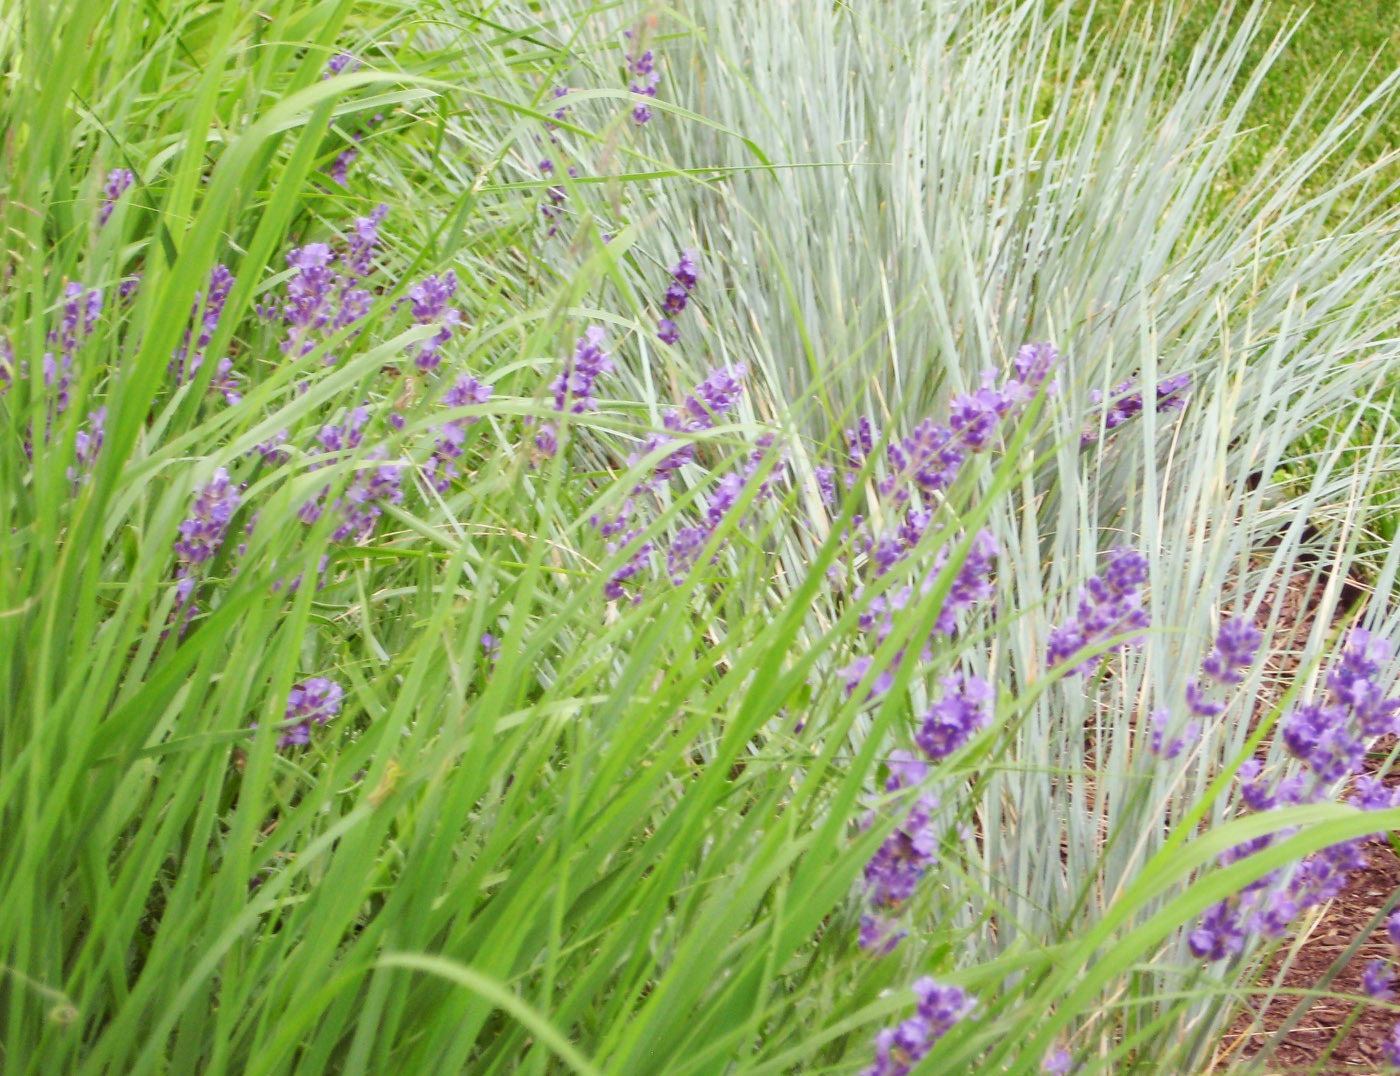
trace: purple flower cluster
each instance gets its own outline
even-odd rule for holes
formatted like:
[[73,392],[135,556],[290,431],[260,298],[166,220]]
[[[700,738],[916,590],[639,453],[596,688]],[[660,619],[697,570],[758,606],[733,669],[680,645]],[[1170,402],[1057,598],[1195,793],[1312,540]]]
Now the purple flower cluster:
[[[545,235],[546,238],[551,238],[557,234],[567,198],[567,194],[562,184],[552,183],[545,190],[548,202],[540,204],[540,214],[548,225]],[[539,161],[539,168],[542,174],[548,175],[554,171],[553,162],[547,158]],[[576,174],[576,169],[570,167],[569,172],[571,176]]]
[[99,215],[99,227],[105,226],[115,208],[116,203],[123,193],[131,187],[135,180],[134,173],[127,168],[118,168],[109,172],[106,177],[103,188],[104,199]]
[[593,394],[598,379],[613,372],[614,368],[609,353],[604,348],[606,332],[602,326],[590,326],[577,341],[572,359],[566,362],[565,368],[549,386],[554,398],[553,409],[557,412],[580,414],[596,409],[597,401]]
[[[932,822],[932,811],[939,805],[936,797],[924,795],[916,801],[901,825],[887,839],[864,869],[865,889],[875,913],[863,917],[860,934],[861,948],[883,954],[892,950],[903,936],[889,917],[912,896],[927,870],[936,863],[937,834]],[[990,723],[989,707],[995,694],[991,685],[977,677],[958,674],[943,677],[944,695],[925,714],[914,738],[922,756],[897,750],[889,762],[890,776],[884,785],[887,793],[917,786],[928,776],[928,762],[940,762],[967,744],[974,735]]]
[[[327,243],[315,242],[290,250],[286,262],[295,271],[287,284],[285,298],[279,309],[275,303],[264,309],[264,313],[279,313],[289,332],[281,345],[282,353],[298,358],[313,351],[323,339],[360,322],[368,315],[373,299],[372,292],[360,285],[361,279],[373,270],[374,252],[379,239],[379,226],[387,210],[380,205],[370,216],[356,218],[346,242],[346,254],[340,261],[343,272],[334,268],[338,257]],[[433,282],[430,294],[425,295],[427,309],[443,285],[437,278],[428,278]],[[327,366],[336,364],[337,355],[327,354],[324,361]],[[410,292],[417,312],[421,301]],[[440,310],[437,315],[446,318],[445,312]]]
[[[198,323],[199,333],[195,337],[193,326],[187,328],[181,345],[172,358],[170,368],[177,386],[192,378],[202,365],[207,347],[215,334],[236,279],[227,267],[217,264],[211,272],[207,288],[207,296],[197,291],[190,315],[192,323]],[[219,391],[230,406],[241,402],[242,397],[237,387],[242,378],[233,371],[232,359],[226,356],[217,365],[209,388]]]
[[[587,328],[584,335],[577,340],[573,356],[566,360],[564,369],[548,386],[553,398],[553,411],[580,414],[597,408],[597,400],[593,394],[598,378],[611,373],[614,369],[609,352],[604,349],[606,334],[604,327],[595,325]],[[542,425],[535,438],[536,447],[546,455],[552,455],[558,448],[558,431],[552,423]]]
[[[1222,624],[1211,650],[1202,662],[1202,675],[1208,685],[1235,686],[1243,680],[1245,672],[1252,666],[1263,637],[1257,628],[1244,619],[1236,618]],[[1166,708],[1154,711],[1151,750],[1169,760],[1177,757],[1200,733],[1203,720],[1211,720],[1224,712],[1225,703],[1212,698],[1199,679],[1187,680],[1185,691],[1188,709],[1197,720],[1191,721],[1180,735],[1170,740],[1165,739],[1170,716]]]
[[[931,816],[939,804],[936,796],[925,794],[916,799],[899,827],[890,834],[864,869],[864,884],[870,902],[877,914],[862,917],[860,940],[862,948],[883,953],[893,950],[903,935],[894,933],[887,916],[912,897],[928,869],[937,864],[937,833]],[[927,776],[927,764],[909,751],[896,751],[888,762],[890,773],[884,789],[891,793],[918,786]],[[873,816],[865,820],[868,827],[873,821]]]
[[[459,475],[456,461],[462,456],[467,428],[479,421],[474,416],[447,421],[433,430],[438,435],[432,453],[425,467],[427,479],[437,492],[444,493],[450,488],[451,480]],[[470,375],[462,375],[445,393],[441,402],[445,407],[454,408],[489,402],[494,387],[482,383]]]
[[342,73],[353,73],[361,68],[361,62],[350,53],[339,53],[328,61],[326,69],[321,76],[323,80]]
[[[653,50],[648,48],[634,56],[630,51],[624,57],[628,74],[630,92],[643,99],[632,109],[632,117],[635,123],[640,126],[650,121],[653,114],[644,99],[655,97],[661,74],[656,70]],[[637,35],[631,30],[626,30],[625,35],[630,41],[636,39]]]
[[[926,419],[916,426],[912,434],[887,446],[889,474],[880,484],[880,493],[901,505],[909,501],[913,492],[927,496],[942,492],[954,482],[968,456],[989,449],[1000,422],[1014,415],[1046,382],[1059,359],[1059,353],[1049,344],[1024,345],[1013,361],[1012,371],[1000,388],[995,387],[996,371],[984,371],[982,387],[973,393],[956,396],[950,403],[949,421],[945,426]],[[1052,381],[1046,390],[1055,388]]]
[[674,318],[686,308],[691,293],[698,283],[699,275],[698,253],[693,248],[681,252],[679,262],[669,270],[673,278],[664,295],[662,305],[667,316],[658,320],[657,336],[666,344],[675,344],[679,339],[679,332]]
[[[693,441],[680,442],[678,435],[697,434],[713,427],[717,419],[733,409],[741,394],[747,369],[744,363],[713,369],[695,388],[678,408],[668,409],[662,416],[663,431],[650,433],[639,448],[627,457],[632,467],[655,451],[673,444],[677,446],[650,467],[646,475],[633,489],[618,512],[606,521],[595,515],[591,521],[608,541],[605,548],[612,554],[625,547],[631,549],[628,561],[613,573],[605,587],[605,594],[611,601],[624,597],[627,582],[639,574],[655,549],[653,543],[640,541],[644,528],[635,524],[635,514],[642,496],[661,487],[685,465],[695,460],[696,446]],[[742,470],[723,476],[707,501],[703,525],[683,527],[677,534],[668,553],[668,572],[674,582],[682,583],[714,528],[741,496],[745,483],[761,464],[764,450],[771,447],[771,441],[761,445]]]
[[[376,445],[365,454],[366,465],[357,468],[343,495],[330,505],[330,510],[339,514],[340,520],[332,533],[332,540],[339,542],[358,542],[370,539],[386,505],[402,503],[403,497],[401,482],[404,464],[398,461],[386,461],[388,450],[384,445]],[[354,451],[362,444],[370,413],[366,406],[351,409],[342,423],[324,425],[318,433],[317,441],[327,455]],[[324,504],[331,487],[325,485],[316,496],[302,505],[297,518],[309,525],[319,521],[325,510]],[[330,458],[312,462],[312,470],[331,464]]]
[[409,290],[413,318],[419,325],[438,325],[438,332],[420,346],[414,362],[424,373],[435,369],[441,362],[441,347],[452,338],[452,328],[461,322],[461,311],[450,303],[459,286],[455,271],[449,270],[440,275],[429,275]]
[[75,465],[66,470],[69,481],[79,482],[90,472],[104,441],[107,410],[105,406],[100,406],[87,414],[87,423],[76,432],[74,445]]
[[281,735],[277,746],[282,747],[309,743],[312,724],[324,725],[340,712],[344,691],[338,683],[325,677],[313,677],[293,685],[289,693]]
[[[904,564],[932,527],[937,534],[943,525],[934,523],[943,492],[956,480],[969,456],[989,450],[1001,423],[1011,419],[1042,389],[1054,391],[1050,376],[1060,356],[1049,344],[1030,344],[1020,349],[999,388],[995,371],[984,371],[980,390],[953,398],[947,425],[924,419],[907,438],[891,440],[886,447],[887,474],[877,484],[878,495],[887,503],[880,515],[890,521],[880,532],[870,533],[860,515],[853,522],[858,546],[866,555],[866,573],[878,579]],[[921,657],[930,658],[935,637],[955,634],[960,614],[994,595],[990,574],[998,549],[994,536],[985,530],[976,535],[946,597]],[[930,593],[949,560],[951,540],[942,543],[931,566],[916,568],[912,582],[873,598],[859,620],[863,632],[877,627],[877,644],[892,630],[895,613],[907,607],[917,589],[922,596]],[[867,417],[845,431],[846,455],[839,465],[817,469],[818,486],[827,505],[835,506],[839,474],[846,492],[853,490],[860,472],[868,466],[881,433]],[[862,655],[838,671],[849,694],[872,668],[873,658]],[[879,671],[872,682],[871,699],[880,696],[893,684],[894,670],[906,656],[901,649],[890,667]]]
[[179,536],[174,547],[183,575],[205,564],[214,557],[223,543],[230,521],[241,500],[241,489],[231,481],[226,468],[217,468],[210,480],[198,492],[188,517],[179,524]]
[[907,1076],[916,1064],[930,1053],[935,1043],[975,1009],[976,1003],[961,987],[941,985],[928,976],[914,981],[913,989],[918,1000],[916,1014],[893,1027],[879,1031],[875,1041],[875,1063],[864,1071],[863,1076]]
[[[344,187],[348,185],[348,174],[350,166],[357,160],[360,154],[356,146],[352,145],[342,150],[333,160],[327,171],[333,181],[338,185]],[[354,73],[362,67],[361,60],[348,53],[341,53],[332,57],[322,75],[323,80],[344,73]],[[363,122],[363,126],[358,124],[351,130],[351,137],[354,143],[362,142],[368,129],[374,126],[382,120],[382,114],[378,114]]]
[[[1048,645],[1048,665],[1053,668],[1079,657],[1086,649],[1100,645],[1117,636],[1145,629],[1149,626],[1149,617],[1144,607],[1140,588],[1148,579],[1148,562],[1143,555],[1127,547],[1120,547],[1112,552],[1104,570],[1081,589],[1075,616],[1064,624],[1051,630]],[[1071,674],[1089,674],[1100,666],[1103,654],[1078,660],[1070,670]],[[1141,639],[1132,639],[1126,644],[1118,644],[1115,649],[1140,644]]]
[[[1298,704],[1283,720],[1282,737],[1286,750],[1303,764],[1303,772],[1290,775],[1272,787],[1260,778],[1262,764],[1252,759],[1240,768],[1242,805],[1252,811],[1327,800],[1347,781],[1353,786],[1349,804],[1363,810],[1386,810],[1400,805],[1400,793],[1387,787],[1384,780],[1360,773],[1369,738],[1400,732],[1400,700],[1388,699],[1378,679],[1391,657],[1390,645],[1358,627],[1350,632],[1340,654],[1327,673],[1325,699]],[[1194,955],[1214,960],[1241,951],[1249,931],[1265,937],[1281,937],[1300,913],[1343,893],[1350,873],[1367,865],[1363,840],[1349,840],[1308,856],[1291,871],[1275,871],[1249,886],[1242,895],[1215,905],[1187,939]],[[1252,656],[1253,635],[1236,628],[1228,645],[1218,644],[1209,659],[1215,680],[1226,680]],[[1221,858],[1226,862],[1240,861],[1293,831],[1281,829],[1230,850]]]
[[[1136,379],[1129,379],[1113,388],[1110,404],[1092,424],[1091,428],[1081,433],[1081,445],[1086,446],[1096,441],[1100,435],[1100,430],[1106,431],[1114,429],[1140,414],[1144,407],[1142,391],[1136,389]],[[1183,374],[1162,380],[1156,387],[1156,409],[1159,413],[1170,410],[1181,410],[1185,405],[1191,376]],[[1093,390],[1089,396],[1095,404],[1101,403],[1104,395],[1098,390]]]
[[[723,521],[735,510],[738,503],[744,496],[748,484],[762,466],[775,443],[771,435],[759,439],[754,450],[738,469],[722,476],[707,497],[704,516],[698,524],[682,528],[675,536],[667,556],[667,572],[673,584],[679,585],[685,582],[698,560],[701,553]],[[771,491],[771,480],[765,480],[755,494],[755,500],[765,498]],[[710,562],[715,563],[718,557],[717,550]]]
[[42,358],[42,373],[45,387],[52,390],[50,419],[65,413],[70,401],[69,390],[71,385],[73,361],[81,344],[92,332],[103,307],[103,292],[99,289],[89,289],[76,282],[69,282],[64,289],[64,300],[59,328],[47,333],[48,346],[58,348],[57,356],[53,351],[46,351]]

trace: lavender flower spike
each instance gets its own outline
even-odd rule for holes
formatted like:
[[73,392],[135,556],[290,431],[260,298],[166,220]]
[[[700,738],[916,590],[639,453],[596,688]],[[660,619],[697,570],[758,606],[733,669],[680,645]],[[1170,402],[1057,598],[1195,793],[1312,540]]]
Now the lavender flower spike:
[[279,747],[309,743],[311,724],[323,725],[339,713],[344,693],[343,688],[335,681],[322,677],[315,677],[293,685],[289,693],[286,709],[286,722],[283,733],[277,742]]
[[103,189],[104,199],[99,215],[99,226],[106,224],[114,209],[117,201],[125,191],[131,187],[136,177],[129,169],[119,168],[113,170],[107,174]]
[[912,985],[919,1002],[916,1015],[891,1028],[884,1029],[876,1036],[876,1062],[863,1072],[863,1076],[908,1076],[914,1065],[928,1055],[934,1044],[975,1009],[975,1001],[959,987],[943,986],[928,977],[922,977]]

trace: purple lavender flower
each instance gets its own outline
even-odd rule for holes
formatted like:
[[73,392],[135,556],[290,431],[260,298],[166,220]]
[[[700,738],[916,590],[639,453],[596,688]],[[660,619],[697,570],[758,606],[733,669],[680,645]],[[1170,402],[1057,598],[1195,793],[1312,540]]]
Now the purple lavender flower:
[[117,201],[125,191],[131,187],[135,179],[134,173],[127,168],[117,168],[107,174],[103,189],[104,199],[99,215],[99,226],[105,225],[113,212]]
[[[1049,637],[1048,662],[1051,667],[1059,665],[1116,636],[1147,628],[1150,622],[1143,605],[1139,587],[1147,579],[1147,561],[1141,554],[1127,547],[1121,547],[1111,553],[1109,563],[1100,575],[1093,578],[1081,589],[1075,617],[1062,626],[1053,629]],[[1097,669],[1102,659],[1102,655],[1085,659],[1071,668],[1071,674],[1087,674]],[[1141,639],[1133,639],[1114,648],[1140,644]]]
[[342,187],[348,186],[348,172],[350,167],[359,156],[359,150],[352,146],[338,153],[329,167],[328,172],[333,182]]
[[1048,1076],[1067,1076],[1072,1066],[1072,1056],[1069,1051],[1063,1048],[1057,1048],[1048,1053],[1042,1061],[1041,1072]]
[[291,454],[285,447],[289,437],[289,430],[283,429],[268,440],[257,445],[246,454],[251,455],[255,453],[261,457],[264,464],[270,466],[276,465],[289,459]]
[[[462,455],[467,428],[479,421],[475,416],[449,421],[433,429],[438,436],[434,450],[425,467],[430,482],[440,494],[449,490],[451,480],[460,474],[455,463]],[[469,374],[459,377],[442,398],[442,405],[452,408],[487,403],[492,394],[493,386],[483,384]]]
[[[1130,379],[1115,386],[1111,392],[1110,406],[1103,411],[1101,417],[1093,422],[1090,428],[1081,433],[1081,446],[1086,446],[1098,440],[1100,427],[1105,431],[1115,429],[1143,412],[1144,406],[1143,393],[1135,388],[1137,379]],[[1183,409],[1186,401],[1186,391],[1190,381],[1189,375],[1179,375],[1160,381],[1155,390],[1157,412]],[[1096,404],[1103,402],[1103,395],[1097,389],[1090,393],[1090,400]]]
[[[632,93],[644,98],[654,98],[660,75],[655,68],[655,59],[652,49],[647,49],[637,56],[627,53],[625,58],[630,79],[629,88]],[[633,107],[632,114],[634,122],[639,125],[646,124],[652,117],[652,111],[642,102]],[[628,37],[633,36],[629,30]]]
[[1383,1055],[1387,1064],[1393,1067],[1400,1068],[1400,1021],[1392,1029],[1389,1037],[1386,1041],[1383,1048]]
[[871,903],[876,909],[889,910],[896,909],[914,895],[918,884],[930,867],[936,864],[937,836],[931,820],[931,814],[938,804],[936,797],[924,796],[915,803],[899,828],[890,835],[864,869],[865,886]]
[[680,334],[675,322],[669,318],[658,319],[657,328],[657,336],[664,344],[673,345],[678,342]]
[[1190,722],[1179,736],[1166,741],[1166,728],[1170,713],[1164,708],[1160,708],[1151,715],[1153,728],[1151,740],[1151,750],[1168,761],[1178,757],[1188,746],[1199,738],[1201,731],[1201,724],[1197,721]]
[[359,70],[362,66],[360,61],[350,53],[341,53],[334,56],[328,61],[326,69],[322,76],[323,80],[345,72],[352,73]]
[[353,231],[347,236],[347,249],[344,263],[348,275],[359,278],[369,276],[373,271],[373,261],[375,250],[379,241],[379,225],[388,214],[388,205],[378,204],[369,216],[356,217],[352,224]]
[[877,1034],[875,1046],[876,1062],[864,1071],[863,1076],[908,1076],[914,1065],[927,1056],[936,1042],[975,1009],[975,1001],[959,987],[941,985],[931,978],[925,976],[915,981],[913,988],[918,1000],[917,1015]]
[[378,519],[382,514],[384,505],[401,503],[403,499],[401,484],[403,464],[398,462],[382,462],[388,451],[380,446],[368,452],[366,458],[372,465],[358,469],[344,496],[331,507],[341,512],[342,521],[332,533],[332,539],[339,542],[358,542],[367,540],[372,536]]
[[1386,929],[1387,935],[1393,947],[1400,951],[1400,910],[1396,910],[1389,915],[1386,921]]
[[1238,917],[1227,902],[1220,902],[1213,906],[1203,918],[1200,926],[1189,935],[1188,942],[1191,952],[1200,959],[1219,960],[1243,950],[1244,933]]
[[370,417],[369,409],[362,405],[349,410],[343,423],[323,425],[317,435],[317,441],[325,452],[336,452],[354,449],[362,442],[364,429]]
[[1296,706],[1284,721],[1283,740],[1288,751],[1312,770],[1318,784],[1333,783],[1358,770],[1364,756],[1364,744],[1346,728],[1346,711],[1339,707],[1310,703]]
[[88,414],[86,426],[79,429],[75,435],[74,453],[75,457],[75,465],[67,470],[69,481],[80,482],[90,471],[103,444],[107,411],[105,406],[101,406]]
[[325,677],[314,677],[293,685],[289,693],[282,732],[277,745],[282,747],[309,743],[312,724],[323,725],[339,714],[345,690],[337,683]]
[[296,272],[287,285],[286,300],[282,308],[283,320],[292,330],[282,345],[283,352],[295,357],[307,354],[315,348],[315,341],[310,334],[323,330],[333,318],[332,302],[336,289],[337,275],[331,267],[335,256],[328,244],[316,242],[289,251],[286,261]]
[[189,516],[178,525],[179,535],[174,545],[178,564],[180,602],[183,607],[192,594],[197,570],[211,560],[222,546],[228,527],[241,500],[241,490],[232,483],[225,468],[218,468],[210,481],[199,489]]
[[1353,795],[1347,800],[1349,804],[1362,810],[1369,811],[1387,810],[1400,805],[1400,789],[1393,790],[1387,787],[1383,780],[1367,775],[1363,775],[1356,778]]
[[688,304],[688,291],[678,283],[672,282],[664,293],[662,303],[663,310],[669,315],[673,316],[682,312]]
[[1394,997],[1394,978],[1393,969],[1388,961],[1378,959],[1368,962],[1363,972],[1362,987],[1364,993],[1370,998],[1377,1001],[1388,1001]]
[[1221,625],[1212,650],[1202,663],[1202,671],[1210,678],[1221,684],[1239,684],[1243,678],[1242,671],[1252,666],[1257,649],[1262,641],[1262,633],[1246,620],[1236,618],[1225,622]]
[[[180,385],[192,378],[202,365],[206,349],[218,329],[228,297],[237,280],[227,267],[220,264],[211,270],[206,293],[196,292],[190,315],[191,321],[199,326],[197,337],[193,325],[186,329],[181,346],[172,357],[169,368],[174,374],[176,384]],[[222,370],[211,386],[223,392],[228,403],[235,403],[242,399],[233,388],[239,378],[231,373],[232,361],[225,358],[221,364]],[[235,399],[229,399],[231,391]]]
[[603,349],[606,333],[602,326],[590,326],[578,340],[572,360],[566,363],[565,369],[549,387],[554,396],[554,410],[560,412],[568,411],[578,414],[595,409],[598,403],[592,394],[598,378],[611,373],[614,369],[609,354]]
[[1395,715],[1400,708],[1400,700],[1386,700],[1377,679],[1392,657],[1391,645],[1386,640],[1373,638],[1367,630],[1358,627],[1351,630],[1343,647],[1340,660],[1332,665],[1327,677],[1327,685],[1331,695],[1339,705],[1348,709],[1356,720],[1363,735],[1378,736],[1400,731]]
[[455,273],[450,270],[438,276],[429,276],[410,290],[409,297],[412,302],[412,313],[416,322],[425,325],[438,324],[439,330],[432,338],[420,345],[415,362],[419,370],[428,371],[437,367],[441,360],[441,348],[452,336],[452,328],[461,321],[461,311],[449,304],[459,285]]
[[945,689],[944,697],[927,711],[915,736],[916,743],[932,761],[940,761],[962,747],[979,731],[990,724],[988,705],[995,699],[995,692],[991,685],[978,677],[953,674],[939,678]]

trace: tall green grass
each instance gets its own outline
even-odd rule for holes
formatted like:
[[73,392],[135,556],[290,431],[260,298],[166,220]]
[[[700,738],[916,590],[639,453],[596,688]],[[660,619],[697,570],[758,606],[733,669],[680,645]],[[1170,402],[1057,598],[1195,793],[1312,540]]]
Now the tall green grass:
[[[1265,67],[1245,69],[1259,13],[1212,21],[1184,78],[1169,75],[1176,21],[1167,9],[1093,39],[1067,7],[975,0],[907,6],[702,3],[684,11],[613,5],[397,3],[53,5],[33,0],[2,9],[5,279],[0,324],[16,355],[0,453],[0,710],[0,1068],[18,1073],[782,1073],[862,1070],[876,1030],[908,1013],[908,983],[923,973],[966,986],[981,1004],[917,1071],[1033,1073],[1051,1046],[1068,1045],[1083,1072],[1203,1072],[1262,951],[1220,968],[1191,958],[1181,935],[1211,903],[1305,852],[1400,821],[1327,804],[1233,821],[1225,788],[1287,693],[1307,694],[1371,503],[1396,465],[1381,375],[1394,354],[1395,193],[1354,148],[1395,106],[1395,79],[1217,197]],[[838,677],[869,599],[829,580],[857,504],[826,508],[815,471],[860,413],[903,433],[1031,339],[1053,339],[1065,354],[1057,392],[953,490],[921,554],[967,555],[951,537],[985,524],[1001,542],[996,607],[929,663],[908,662],[882,705],[844,695]],[[744,402],[710,433],[650,526],[663,545],[702,505],[710,474],[771,430],[784,442],[775,495],[743,530],[726,522],[685,584],[656,580],[634,605],[603,600],[611,554],[591,527],[646,470],[626,455],[710,366],[743,361],[753,371]],[[907,913],[912,935],[882,960],[857,949],[861,868],[900,818],[880,767],[954,667],[1000,686],[995,726],[933,774],[949,823],[941,865]],[[423,468],[446,378],[467,371],[495,386],[468,435],[465,476],[441,496],[419,484],[363,544],[296,520],[305,499],[373,464],[367,444],[326,469],[307,468],[313,432],[366,399],[379,424],[397,406],[407,423],[396,445]],[[1330,572],[1299,681],[1275,684],[1257,667],[1224,718],[1172,763],[1143,751],[1145,714],[1162,705],[1182,715],[1184,686],[1222,615],[1245,613],[1306,564]],[[332,237],[380,201],[388,204],[384,273],[363,332],[289,359],[256,309],[282,293],[288,247]],[[1090,686],[1045,670],[1045,641],[1103,550],[1126,540],[1153,556],[1151,637]],[[213,562],[188,631],[177,625],[171,549],[196,493],[221,466],[248,484],[228,550]],[[565,424],[560,454],[534,450],[550,382],[587,322],[607,323],[617,365],[600,412]],[[237,407],[207,394],[215,363],[178,388],[166,368],[215,263],[238,277],[208,354],[230,354],[248,383]],[[451,266],[464,312],[441,377],[416,372],[403,300],[414,280]],[[107,308],[74,362],[73,404],[52,419],[41,364],[68,280],[107,290]],[[1096,413],[1088,397],[1136,373],[1144,384],[1190,372],[1191,403],[1079,446]],[[343,711],[302,750],[278,750],[274,733],[292,684],[318,675],[346,686]],[[676,247],[699,247],[706,273],[675,350],[654,341],[655,305]],[[621,29],[641,27],[663,62],[655,119],[640,129],[629,120]],[[1386,635],[1397,556],[1371,555],[1365,624]],[[85,413],[107,405],[106,439],[90,479],[69,478]],[[121,166],[138,177],[105,228],[95,227],[103,173]],[[882,658],[933,623],[939,589],[905,609]],[[1217,853],[1289,823],[1299,834],[1225,869]],[[378,114],[343,189],[326,172],[366,117]],[[1251,483],[1297,463],[1291,445],[1322,430],[1302,484]],[[546,238],[538,209],[554,179],[566,192],[564,227]],[[289,429],[292,463],[260,467],[250,449]],[[364,61],[358,73],[320,77],[341,49]],[[574,89],[548,143],[555,85]],[[129,307],[114,292],[136,270],[142,282]],[[1308,522],[1338,519],[1323,550]]]

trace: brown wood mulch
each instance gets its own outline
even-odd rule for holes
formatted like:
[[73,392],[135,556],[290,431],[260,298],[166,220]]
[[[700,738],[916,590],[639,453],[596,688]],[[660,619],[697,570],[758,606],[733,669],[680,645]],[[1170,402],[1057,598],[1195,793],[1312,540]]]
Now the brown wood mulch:
[[[1400,1009],[1361,1001],[1363,968],[1374,958],[1395,962],[1396,956],[1378,916],[1400,887],[1400,861],[1385,840],[1367,842],[1368,867],[1352,874],[1343,896],[1309,915],[1262,970],[1259,990],[1248,995],[1218,1048],[1214,1072],[1244,1072],[1256,1076],[1297,1073],[1337,1076],[1397,1071],[1384,1065],[1384,1047],[1400,1017]],[[1278,613],[1266,675],[1281,690],[1297,671],[1304,643],[1313,626],[1326,580],[1304,570],[1264,597],[1257,615],[1258,626],[1265,630],[1276,605]],[[1350,582],[1340,600],[1339,616],[1361,595]],[[1320,990],[1352,997],[1306,997],[1306,992]],[[1286,991],[1269,1001],[1267,986],[1272,983]],[[1384,756],[1373,753],[1367,763],[1372,772]],[[1263,1060],[1250,1064],[1271,1042],[1274,1046]],[[1400,784],[1399,772],[1385,776],[1387,784]],[[1301,1000],[1306,1008],[1294,1016]]]

